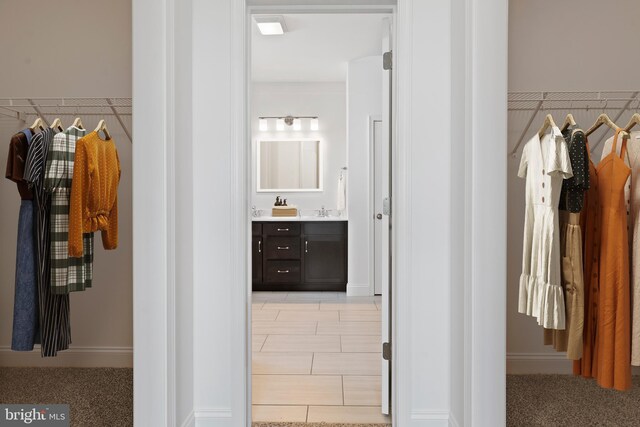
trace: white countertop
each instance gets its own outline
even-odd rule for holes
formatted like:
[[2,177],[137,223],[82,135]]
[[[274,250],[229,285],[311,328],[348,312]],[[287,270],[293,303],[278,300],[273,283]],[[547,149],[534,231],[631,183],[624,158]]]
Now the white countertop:
[[256,217],[252,217],[252,222],[321,222],[319,221],[327,222],[344,221],[348,221],[347,216],[331,216],[327,217],[311,216],[280,217],[268,216],[264,216]]

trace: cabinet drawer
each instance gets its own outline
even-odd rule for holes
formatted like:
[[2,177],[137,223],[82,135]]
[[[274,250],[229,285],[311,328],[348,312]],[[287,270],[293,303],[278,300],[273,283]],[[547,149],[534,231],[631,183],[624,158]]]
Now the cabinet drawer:
[[272,236],[300,236],[300,223],[277,222],[279,223],[272,223],[264,224],[264,228],[265,234]]
[[306,222],[304,225],[304,233],[307,235],[333,235],[346,234],[346,221],[324,222],[319,221],[317,222]]
[[300,261],[266,261],[265,282],[270,283],[300,283],[301,273]]
[[301,243],[299,237],[281,237],[269,236],[267,239],[267,243],[266,254],[268,259],[282,259],[295,260],[300,259],[300,251]]

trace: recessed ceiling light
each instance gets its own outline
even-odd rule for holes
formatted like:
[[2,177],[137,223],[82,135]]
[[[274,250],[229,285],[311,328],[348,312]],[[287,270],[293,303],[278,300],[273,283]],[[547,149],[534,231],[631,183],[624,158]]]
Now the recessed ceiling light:
[[285,22],[283,16],[255,16],[254,19],[257,25],[259,30],[262,35],[283,35],[287,30]]

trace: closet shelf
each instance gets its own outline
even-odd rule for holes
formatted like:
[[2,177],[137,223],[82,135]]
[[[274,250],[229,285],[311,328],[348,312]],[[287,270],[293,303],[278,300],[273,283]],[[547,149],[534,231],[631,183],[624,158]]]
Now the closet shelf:
[[[616,112],[612,119],[616,123],[627,110],[640,110],[640,90],[629,90],[625,91],[568,91],[508,92],[508,112],[513,113],[530,113],[517,142],[509,154],[515,156],[530,130],[531,126],[539,113],[558,111],[570,112],[581,111],[587,112],[591,111],[597,114],[607,111],[612,111]],[[598,146],[607,134],[603,133],[598,141],[591,146],[592,150]]]
[[0,116],[15,119],[26,123],[36,117],[41,117],[48,126],[54,118],[69,116],[78,117],[95,116],[101,117],[110,116],[115,117],[130,141],[133,139],[130,132],[132,111],[132,99],[120,97],[96,97],[44,98],[0,98]]

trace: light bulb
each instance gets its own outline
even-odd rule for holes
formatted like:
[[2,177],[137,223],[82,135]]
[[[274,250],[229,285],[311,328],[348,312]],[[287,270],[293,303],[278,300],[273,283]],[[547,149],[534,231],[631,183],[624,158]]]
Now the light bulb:
[[301,120],[299,119],[294,119],[293,122],[293,129],[296,131],[300,131],[301,129]]
[[319,119],[317,118],[312,118],[310,122],[310,128],[312,131],[316,131],[319,130]]
[[268,122],[266,118],[260,118],[259,121],[259,130],[265,132],[263,131],[268,131]]
[[277,119],[276,122],[276,129],[279,131],[283,131],[285,128],[285,124],[284,119]]

